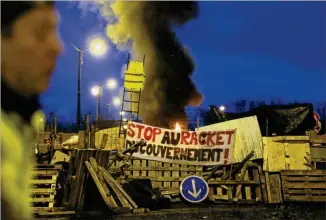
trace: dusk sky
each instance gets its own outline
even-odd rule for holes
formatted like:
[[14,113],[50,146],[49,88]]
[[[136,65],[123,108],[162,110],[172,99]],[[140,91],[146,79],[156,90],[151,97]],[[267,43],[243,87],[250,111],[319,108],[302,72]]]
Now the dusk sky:
[[[201,107],[206,108],[211,104],[219,105],[224,104],[229,106],[238,99],[269,100],[272,96],[286,101],[293,100],[318,103],[326,101],[326,2],[200,2],[200,14],[198,18],[188,23],[183,27],[176,30],[177,35],[190,52],[196,64],[196,69],[193,75],[193,80],[204,97],[204,101]],[[101,58],[92,57],[89,53],[84,53],[84,63],[82,67],[82,112],[96,112],[96,99],[90,95],[90,88],[99,83],[104,84],[107,79],[114,78],[119,81],[119,88],[112,91],[105,90],[103,97],[103,112],[105,104],[112,103],[113,96],[119,95],[123,86],[122,67],[127,62],[127,53],[118,51],[105,35],[106,22],[102,19],[98,13],[78,7],[77,2],[57,2],[57,6],[60,16],[60,25],[59,30],[65,50],[60,57],[49,89],[41,99],[46,112],[52,111],[56,113],[59,118],[75,119],[77,98],[77,72],[78,54],[70,44],[87,49],[87,40],[93,36],[99,36],[104,37],[109,45],[109,51],[105,57]],[[114,114],[118,114],[119,108],[115,107]]]

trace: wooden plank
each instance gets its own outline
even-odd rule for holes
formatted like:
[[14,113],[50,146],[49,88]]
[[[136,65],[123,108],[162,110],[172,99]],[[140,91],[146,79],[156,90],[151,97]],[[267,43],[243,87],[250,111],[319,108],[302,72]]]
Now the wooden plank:
[[[244,180],[245,175],[247,171],[248,165],[248,163],[245,163],[241,171],[240,177],[239,180],[242,181]],[[238,185],[236,189],[236,191],[235,198],[237,199],[241,199],[241,189],[242,185]]]
[[102,185],[96,173],[91,165],[88,161],[85,161],[85,164],[96,185],[104,201],[110,210],[114,212],[117,212],[117,209],[118,207],[112,196],[104,190]]
[[[251,200],[252,194],[251,195],[251,190],[250,186],[246,185],[248,186],[245,186],[245,190],[246,200]],[[249,170],[247,169],[245,173],[244,180],[245,181],[250,181],[249,178]]]
[[261,164],[258,164],[258,170],[260,183],[260,187],[262,196],[262,201],[265,203],[269,202],[268,201],[267,191],[266,180],[263,169]]
[[76,189],[73,202],[74,203],[74,207],[72,208],[75,210],[77,208],[80,201],[80,193],[82,189],[84,186],[84,179],[86,172],[84,171],[86,171],[84,163],[87,159],[87,155],[89,151],[87,150],[80,149],[78,152],[79,152],[78,157],[79,160],[77,161],[78,163],[76,167],[77,168],[76,177],[75,182],[76,180],[76,186],[75,184]]
[[[298,195],[301,194],[305,194],[303,195],[307,194],[307,189],[283,189],[283,191],[282,191],[284,195],[286,194],[291,195],[289,194],[294,194]],[[313,194],[320,195],[326,195],[326,189],[308,189],[310,190],[309,193],[313,195]]]
[[[157,173],[153,170],[148,170],[148,176],[151,180],[151,178],[155,178],[156,174]],[[154,161],[149,161],[149,166],[145,168],[148,168],[155,167],[156,162]],[[157,184],[157,182],[152,182],[152,187],[154,188],[159,187]]]
[[38,185],[43,184],[54,184],[56,183],[56,179],[37,179],[35,180],[29,180],[29,184],[34,184]]
[[31,209],[33,213],[42,212],[61,211],[65,209],[62,207],[31,207]]
[[171,163],[167,163],[165,162],[164,161],[163,166],[165,169],[165,171],[163,171],[163,176],[164,178],[167,177],[166,181],[163,182],[163,187],[171,187],[171,181],[168,181],[171,179],[169,179],[171,176]]
[[306,201],[313,202],[326,202],[326,196],[301,196],[297,195],[295,196],[291,195],[289,196],[284,196],[284,200],[287,201],[304,201],[308,202]]
[[[173,163],[170,168],[172,176],[173,177],[179,177],[179,164]],[[171,187],[179,187],[179,182],[177,181],[175,181],[171,183]]]
[[100,172],[106,182],[111,188],[112,190],[115,194],[122,205],[122,206],[130,209],[131,211],[132,207],[129,203],[128,201],[124,196],[119,190],[114,183],[110,180],[106,174],[101,171]]
[[282,176],[282,181],[291,182],[306,182],[304,181],[313,182],[326,182],[326,176]]
[[[262,201],[261,186],[260,184],[258,187],[254,187],[256,199],[256,201]],[[253,169],[253,177],[255,181],[259,181],[259,175],[258,168],[259,167]]]
[[304,175],[315,176],[325,176],[326,174],[326,170],[282,170],[281,172],[281,176],[300,176]]
[[140,161],[139,159],[137,160],[133,160],[132,164],[132,168],[134,168],[131,175],[135,177],[139,177],[140,175],[140,171],[139,173],[140,167]]
[[38,202],[54,202],[54,198],[29,198],[29,202],[35,202],[33,203]]
[[279,173],[273,173],[265,172],[266,176],[266,180],[268,188],[268,202],[271,203],[278,203],[282,202],[281,189],[281,184],[280,177]]
[[318,182],[281,182],[284,184],[282,184],[284,189],[295,188],[299,188],[304,189],[302,188],[319,189],[325,189],[326,187],[326,183]]
[[32,173],[33,176],[46,176],[59,175],[59,174],[58,170],[33,170]]
[[[198,172],[202,172],[201,170],[199,171],[197,167],[193,166],[194,167],[185,167],[188,165],[181,165],[181,167],[178,166],[166,167],[156,165],[150,165],[147,167],[134,167],[126,168],[125,171],[169,171],[188,172],[192,172],[190,173]],[[111,169],[110,167],[110,170],[115,171],[119,170],[116,168]],[[155,161],[149,161],[150,163],[151,164],[155,163]],[[184,176],[191,175],[186,173]],[[161,164],[163,162],[157,162]],[[178,165],[180,164],[175,164]]]
[[[159,179],[159,181],[153,181],[155,182],[154,184],[158,187],[163,187],[163,183],[161,177],[162,179],[163,173],[161,170],[157,170],[156,173],[156,174],[155,178],[153,178],[150,180],[155,179]],[[156,163],[156,167],[163,167],[163,163],[158,161]]]
[[83,151],[79,150],[74,150],[73,153],[72,157],[76,156],[75,157],[75,160],[72,161],[73,166],[69,166],[72,168],[70,169],[69,167],[69,173],[72,175],[73,170],[76,169],[76,172],[74,176],[71,176],[72,181],[71,184],[71,190],[69,200],[69,209],[73,209],[74,210],[77,203],[76,196],[77,198],[78,186],[78,182],[79,178],[83,165],[82,157]]
[[[88,174],[86,171],[84,164],[83,166],[84,168],[80,171],[84,173],[80,176],[80,186],[79,193],[77,196],[78,200],[76,201],[79,201],[77,205],[77,211],[80,212],[83,210],[84,202],[85,195],[86,185]],[[84,155],[85,153],[84,160],[85,161],[89,159],[95,152],[91,149],[86,149]],[[96,153],[98,152],[97,150]]]
[[37,194],[35,195],[44,194],[50,194],[55,193],[56,190],[55,189],[43,188],[33,188],[35,189],[30,189],[28,190],[30,194]]
[[[140,168],[147,168],[147,160],[140,160]],[[147,175],[148,171],[146,170],[141,170],[140,172],[140,176],[144,177],[148,177],[148,173]]]
[[[212,184],[218,185],[216,184],[227,185],[236,185],[240,184],[247,185],[259,185],[259,181],[250,180],[248,181],[230,180],[210,180],[209,179],[208,184]],[[181,182],[184,178],[180,177],[154,177],[156,178],[152,178],[151,181],[155,181],[170,182],[177,181]],[[144,179],[149,177],[138,177],[130,176],[127,178],[132,179]],[[170,187],[169,185],[168,187]]]
[[43,212],[38,214],[38,215],[43,216],[47,216],[62,215],[74,215],[75,213],[75,211],[56,211],[52,212]]
[[121,186],[119,183],[118,184],[111,175],[110,173],[105,170],[103,169],[105,168],[100,167],[98,168],[102,171],[103,175],[103,176],[108,183],[111,182],[112,182],[117,189],[118,189],[131,205],[130,207],[137,209],[138,207],[138,206],[127,193]]

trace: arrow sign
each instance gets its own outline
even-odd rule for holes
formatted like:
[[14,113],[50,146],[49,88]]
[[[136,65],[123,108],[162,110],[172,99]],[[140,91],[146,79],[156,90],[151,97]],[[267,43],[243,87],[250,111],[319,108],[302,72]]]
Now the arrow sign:
[[192,191],[193,189],[192,193],[189,189],[188,192],[188,193],[196,199],[200,194],[202,190],[200,188],[198,192],[197,193],[196,185],[196,181],[195,179],[191,179],[192,185]]
[[207,198],[209,190],[208,185],[206,181],[200,177],[196,176],[188,176],[181,182],[180,189],[181,194],[183,198],[189,202],[193,203],[197,203],[201,202]]

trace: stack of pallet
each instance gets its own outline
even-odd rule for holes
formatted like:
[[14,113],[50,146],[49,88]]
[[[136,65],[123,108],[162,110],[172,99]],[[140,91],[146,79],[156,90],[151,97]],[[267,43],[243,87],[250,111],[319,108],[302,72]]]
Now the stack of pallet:
[[111,211],[115,213],[134,212],[144,212],[149,210],[147,210],[139,207],[126,192],[122,187],[111,175],[111,174],[102,167],[97,164],[95,159],[92,157],[88,159],[90,160],[85,162],[86,167],[94,182],[102,198],[107,206]]
[[45,216],[58,216],[74,214],[75,213],[70,211],[66,211],[61,207],[55,207],[55,203],[56,185],[60,170],[60,167],[53,165],[37,165],[33,170],[33,175],[34,179],[30,180],[30,186],[31,184],[30,193],[31,196],[30,201],[33,205],[33,212],[36,216],[40,217]]

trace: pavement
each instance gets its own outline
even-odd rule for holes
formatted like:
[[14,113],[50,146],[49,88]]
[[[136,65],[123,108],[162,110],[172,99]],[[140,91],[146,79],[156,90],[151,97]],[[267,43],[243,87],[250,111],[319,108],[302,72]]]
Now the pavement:
[[130,219],[133,220],[160,220],[203,219],[208,220],[212,219],[225,220],[270,220],[268,219],[275,220],[279,219],[282,220],[288,220],[292,219],[299,220],[326,220],[326,211],[325,204],[304,204],[296,205],[292,204],[290,205],[266,206],[218,206],[212,206],[208,208],[200,207],[170,209],[166,210],[152,211],[148,213],[136,214],[129,214],[117,216],[109,219],[122,220]]

